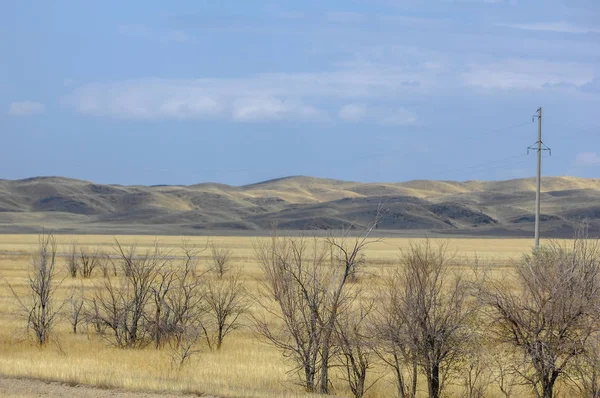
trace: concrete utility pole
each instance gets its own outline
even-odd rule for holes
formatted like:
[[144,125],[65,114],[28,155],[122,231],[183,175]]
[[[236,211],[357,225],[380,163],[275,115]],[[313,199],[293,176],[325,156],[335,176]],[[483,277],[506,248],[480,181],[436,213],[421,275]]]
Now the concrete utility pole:
[[536,251],[536,253],[539,248],[540,222],[540,207],[541,185],[541,148],[542,140],[541,136],[542,132],[541,128],[542,118],[542,110],[541,106],[538,110],[538,128],[537,151],[537,169],[536,186],[535,225],[535,242],[534,246]]
[[534,248],[537,253],[539,248],[540,226],[540,212],[541,190],[541,155],[543,150],[551,150],[542,143],[542,108],[540,107],[534,115],[533,119],[538,118],[538,138],[535,147],[528,147],[528,150],[533,150],[534,148],[537,152],[537,163],[536,186],[535,220],[535,239]]

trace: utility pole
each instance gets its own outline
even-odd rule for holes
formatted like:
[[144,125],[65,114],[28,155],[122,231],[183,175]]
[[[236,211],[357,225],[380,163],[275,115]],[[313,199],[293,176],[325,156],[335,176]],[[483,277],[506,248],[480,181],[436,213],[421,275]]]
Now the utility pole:
[[528,147],[528,150],[537,150],[537,163],[536,186],[535,218],[535,238],[534,249],[536,253],[539,248],[540,226],[540,213],[541,191],[541,155],[543,150],[552,151],[542,143],[542,109],[540,106],[533,117],[533,121],[537,116],[538,122],[538,138],[535,146]]

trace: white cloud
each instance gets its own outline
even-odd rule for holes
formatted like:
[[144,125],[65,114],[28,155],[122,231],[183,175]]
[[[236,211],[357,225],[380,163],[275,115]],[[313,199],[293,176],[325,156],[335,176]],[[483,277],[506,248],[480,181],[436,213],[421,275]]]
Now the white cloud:
[[499,62],[483,64],[472,64],[467,72],[463,73],[463,82],[468,86],[489,89],[536,89],[551,88],[580,87],[593,80],[594,72],[592,67],[575,63],[550,62],[539,60],[517,60],[512,59]]
[[536,31],[548,32],[565,33],[580,34],[593,33],[600,33],[600,29],[598,28],[581,26],[571,24],[565,21],[558,21],[560,22],[542,23],[518,24],[503,24],[498,26],[502,26],[521,30]]
[[286,119],[303,120],[323,119],[322,104],[331,104],[337,101],[358,100],[366,102],[375,99],[397,100],[401,98],[411,98],[417,93],[431,88],[437,71],[432,69],[406,71],[401,68],[365,66],[360,68],[349,68],[329,73],[286,73],[254,75],[245,78],[195,79],[146,79],[107,83],[89,84],[78,87],[65,99],[65,103],[81,113],[90,115],[142,120],[184,118],[188,119],[211,117],[230,118],[236,121],[276,120]]
[[189,89],[185,81],[151,80],[149,81],[132,81],[110,84],[91,84],[76,89],[73,94],[65,99],[66,103],[72,106],[81,113],[96,116],[105,116],[120,118],[145,120],[168,119],[192,119],[216,116],[225,111],[225,105],[220,99],[199,90]]
[[315,120],[321,118],[321,112],[314,107],[305,105],[298,101],[288,100],[272,97],[256,97],[254,98],[244,98],[234,101],[232,114],[233,120],[243,122],[256,122],[278,120],[288,119]]
[[31,115],[40,114],[45,111],[45,105],[41,103],[37,102],[29,101],[22,101],[20,102],[12,102],[9,106],[9,114],[16,116],[27,116]]
[[346,122],[354,122],[367,121],[385,125],[410,125],[416,123],[417,119],[416,115],[412,112],[404,108],[394,108],[376,107],[359,104],[348,104],[339,109],[338,116],[340,119]]
[[339,118],[344,121],[351,122],[360,121],[366,116],[367,112],[366,106],[357,104],[350,104],[342,106],[338,113]]
[[597,153],[593,152],[585,152],[579,153],[576,157],[575,164],[580,167],[589,167],[600,166],[600,157]]
[[410,111],[402,108],[398,108],[387,112],[381,117],[380,123],[386,125],[409,125],[414,124],[417,120],[416,115]]

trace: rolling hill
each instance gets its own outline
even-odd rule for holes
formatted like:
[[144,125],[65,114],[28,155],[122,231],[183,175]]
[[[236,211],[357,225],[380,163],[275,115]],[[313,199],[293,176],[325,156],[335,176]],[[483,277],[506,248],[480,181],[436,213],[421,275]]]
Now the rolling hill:
[[[380,203],[386,214],[377,228],[388,233],[419,234],[423,233],[492,236],[528,236],[533,233],[535,184],[534,178],[501,181],[471,181],[463,182],[422,180],[396,183],[363,183],[298,176],[277,179],[244,186],[233,186],[211,183],[182,186],[129,186],[96,184],[87,181],[56,177],[39,177],[20,180],[0,180],[0,233],[35,233],[44,228],[66,233],[203,234],[219,232],[226,233],[263,234],[275,225],[281,230],[333,229],[352,224],[358,227],[372,221]],[[542,205],[542,233],[546,236],[570,236],[575,222],[588,220],[591,235],[600,233],[600,179],[586,179],[570,177],[544,177],[543,182]]]

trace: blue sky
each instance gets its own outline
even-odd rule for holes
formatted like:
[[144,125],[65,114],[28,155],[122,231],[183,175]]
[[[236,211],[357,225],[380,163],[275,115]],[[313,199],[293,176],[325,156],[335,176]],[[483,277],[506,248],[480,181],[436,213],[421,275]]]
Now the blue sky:
[[210,181],[239,185],[292,174],[362,181],[506,179],[533,176],[535,169],[534,154],[527,156],[526,147],[535,143],[537,131],[531,117],[540,105],[544,111],[544,142],[554,150],[544,161],[544,174],[600,178],[600,3],[596,0],[418,0],[244,1],[49,1],[7,0],[0,2],[0,178],[15,179],[41,175],[59,175],[107,183],[134,184],[189,184]]

